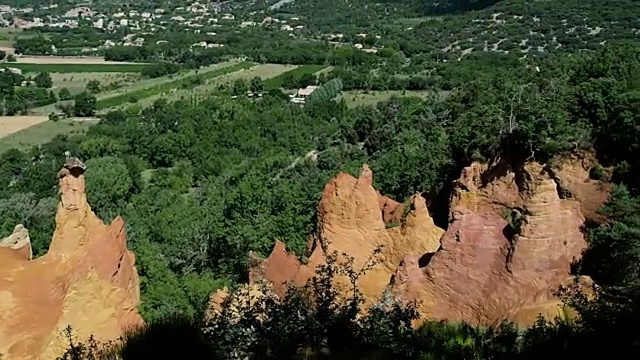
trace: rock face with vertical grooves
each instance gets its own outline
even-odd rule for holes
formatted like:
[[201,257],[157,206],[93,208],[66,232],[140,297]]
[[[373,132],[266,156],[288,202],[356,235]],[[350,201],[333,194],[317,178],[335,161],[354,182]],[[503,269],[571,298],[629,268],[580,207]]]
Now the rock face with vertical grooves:
[[[369,303],[377,299],[387,287],[399,264],[406,255],[417,253],[433,253],[439,248],[439,240],[444,231],[436,226],[429,214],[425,199],[418,195],[414,196],[404,205],[381,195],[372,187],[372,172],[365,164],[358,179],[346,173],[340,174],[326,185],[318,210],[318,234],[308,242],[309,258],[307,264],[301,264],[295,255],[286,251],[284,243],[277,241],[269,257],[262,259],[255,254],[250,254],[250,283],[254,284],[264,280],[272,284],[276,294],[283,296],[288,285],[302,286],[313,276],[317,267],[325,263],[327,254],[337,254],[339,261],[346,261],[345,255],[353,259],[354,268],[359,270],[375,259],[376,265],[361,277],[357,285]],[[212,308],[218,308],[227,291],[223,291],[212,295]],[[346,277],[338,277],[336,285],[343,286],[348,282]]]
[[362,276],[357,285],[367,300],[376,300],[388,285],[398,265],[405,256],[412,254],[422,254],[435,252],[439,246],[439,240],[444,231],[436,226],[428,211],[425,199],[419,195],[413,196],[403,208],[401,223],[385,223],[383,209],[380,205],[390,203],[372,187],[373,176],[369,167],[365,165],[358,179],[344,173],[339,175],[327,184],[318,208],[318,233],[313,247],[323,249],[325,254],[337,252],[339,261],[345,261],[343,254],[353,258],[353,266],[357,270],[367,267],[375,261],[375,265]]
[[84,164],[68,162],[59,174],[61,200],[56,213],[56,227],[48,253],[32,261],[28,234],[24,228],[17,226],[11,240],[2,240],[0,248],[0,351],[6,359],[14,360],[31,359],[54,359],[66,350],[68,343],[61,333],[67,326],[71,326],[78,341],[86,341],[91,334],[101,341],[117,339],[125,328],[142,324],[142,320],[137,311],[137,306],[140,300],[138,275],[135,266],[135,257],[127,248],[123,220],[119,217],[107,226],[93,213],[86,200],[84,174]]
[[491,172],[491,168],[476,164],[464,170],[452,198],[451,224],[442,239],[442,247],[425,266],[417,264],[416,255],[407,256],[399,268],[394,289],[399,298],[416,302],[423,317],[469,322],[478,325],[495,325],[504,320],[512,320],[523,325],[531,324],[540,313],[551,317],[562,314],[561,304],[554,294],[558,287],[571,281],[570,266],[573,261],[579,259],[586,244],[581,228],[584,222],[580,204],[575,200],[562,198],[555,180],[537,163],[528,163],[514,171],[507,169],[492,175],[488,183],[483,184],[483,175]]
[[[379,194],[372,186],[372,173],[365,164],[358,179],[342,172],[327,185],[318,208],[318,232],[307,248],[313,253],[308,264],[301,264],[295,255],[287,252],[283,243],[277,242],[270,256],[264,260],[252,254],[251,284],[265,280],[271,283],[276,293],[283,295],[288,285],[301,286],[314,274],[314,268],[326,260],[326,254],[337,252],[339,262],[351,257],[356,270],[363,268],[371,259],[376,249],[380,249],[376,264],[357,283],[369,304],[378,300],[384,291],[390,291],[397,299],[415,304],[423,319],[443,319],[468,322],[477,325],[494,325],[508,319],[524,326],[533,323],[539,314],[549,317],[564,314],[561,304],[554,294],[559,287],[573,280],[570,271],[571,263],[579,258],[586,244],[581,228],[585,221],[585,214],[596,220],[595,210],[608,198],[608,188],[598,181],[589,179],[589,170],[595,162],[592,156],[582,154],[555,161],[552,167],[533,162],[499,160],[489,164],[475,163],[464,169],[453,187],[450,198],[449,221],[446,232],[435,225],[428,212],[425,199],[418,194],[401,204]],[[591,279],[581,278],[582,284],[589,285]],[[340,284],[346,282],[343,278],[336,281]]]

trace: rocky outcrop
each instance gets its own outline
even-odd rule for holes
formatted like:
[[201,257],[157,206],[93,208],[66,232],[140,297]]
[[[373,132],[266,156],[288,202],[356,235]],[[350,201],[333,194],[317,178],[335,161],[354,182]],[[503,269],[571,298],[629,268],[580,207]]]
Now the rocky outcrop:
[[439,247],[439,240],[444,231],[436,226],[428,211],[425,199],[418,195],[412,197],[403,209],[401,223],[384,224],[384,206],[389,201],[380,201],[381,196],[372,186],[372,171],[365,165],[358,179],[344,173],[340,174],[326,186],[318,208],[318,232],[313,248],[322,248],[325,254],[337,252],[339,261],[345,260],[343,254],[353,258],[353,266],[356,271],[371,267],[359,280],[357,285],[367,301],[377,299],[388,285],[398,265],[406,255],[434,253]]
[[[420,266],[414,254],[405,258],[396,275],[395,293],[401,298],[415,302],[421,313],[427,317],[457,321],[465,321],[478,325],[494,325],[503,320],[512,320],[524,325],[532,323],[539,313],[549,316],[561,315],[563,310],[559,301],[554,295],[559,286],[571,282],[570,264],[579,258],[586,244],[581,228],[584,222],[580,204],[572,199],[562,199],[554,179],[538,163],[528,163],[521,168],[494,174],[490,182],[482,184],[482,176],[491,170],[477,171],[482,165],[473,165],[465,170],[452,199],[452,221],[442,240],[442,247],[426,265]],[[463,176],[476,173],[480,176]]]
[[0,248],[0,351],[6,359],[16,360],[27,359],[54,359],[65,351],[68,345],[61,332],[70,325],[77,340],[83,341],[94,335],[100,342],[118,338],[126,327],[141,325],[142,320],[137,311],[139,300],[139,282],[133,253],[127,250],[123,219],[117,218],[109,225],[105,225],[91,210],[86,200],[84,176],[84,167],[68,162],[59,174],[61,198],[56,215],[56,227],[48,254],[31,261],[28,233],[19,225],[12,236],[2,241]]
[[15,226],[12,234],[4,239],[0,240],[0,247],[3,247],[14,250],[17,257],[20,258],[32,259],[32,251],[29,234],[28,230],[21,224]]
[[311,255],[307,264],[302,264],[298,259],[296,255],[287,251],[284,243],[277,241],[269,257],[265,259],[260,258],[256,253],[250,253],[250,261],[251,267],[249,273],[249,280],[250,284],[255,284],[263,280],[267,280],[272,286],[275,293],[281,296],[285,294],[288,286],[293,286],[297,287],[304,286],[313,275],[317,267],[325,263],[325,257],[321,248],[316,248]]
[[[594,154],[590,152],[578,152],[554,161],[554,166],[549,168],[550,175],[553,177],[561,191],[567,197],[574,199],[580,204],[583,213],[586,219],[598,222],[602,221],[603,217],[597,213],[597,209],[608,200],[611,189],[609,183],[591,179],[591,172],[598,164]],[[608,178],[610,169],[602,169]]]
[[[307,248],[313,253],[308,264],[301,264],[295,255],[287,252],[283,243],[277,242],[269,258],[261,259],[252,253],[251,284],[266,280],[281,297],[288,285],[301,286],[314,274],[315,267],[326,260],[326,254],[337,253],[339,262],[353,257],[353,267],[358,270],[374,264],[358,281],[358,286],[368,303],[378,300],[385,290],[389,290],[397,299],[415,304],[423,319],[433,318],[467,322],[477,325],[494,325],[504,320],[511,320],[521,325],[529,325],[541,314],[551,317],[566,314],[555,294],[559,287],[573,280],[570,271],[571,263],[579,258],[586,244],[581,228],[585,221],[584,212],[596,218],[595,211],[608,197],[608,190],[601,182],[589,178],[589,171],[594,163],[593,158],[575,156],[555,161],[553,167],[533,162],[496,161],[490,164],[475,163],[463,170],[451,193],[449,215],[450,222],[446,231],[437,227],[428,213],[425,199],[420,195],[413,196],[404,204],[382,196],[372,186],[372,173],[366,165],[358,179],[342,172],[327,185],[318,208],[318,232]],[[581,278],[584,284],[590,284],[589,278]],[[337,285],[347,280],[339,277]]]
[[[482,163],[474,163],[462,170],[460,178],[456,181],[451,197],[450,216],[459,206],[468,210],[478,210],[478,207],[490,208],[499,213],[505,208],[522,208],[531,195],[531,187],[538,173],[554,181],[560,197],[564,199],[573,199],[580,205],[582,213],[586,218],[597,221],[600,217],[596,214],[596,210],[609,198],[610,186],[606,183],[590,178],[590,170],[597,165],[597,161],[592,153],[584,152],[578,152],[573,154],[552,160],[552,165],[542,165],[535,162],[525,163],[521,161],[498,160],[490,164]],[[524,168],[528,168],[534,171],[528,171]],[[533,170],[534,163],[537,168]]]
[[[276,294],[283,295],[288,285],[303,286],[313,274],[318,265],[325,263],[326,255],[336,253],[339,261],[347,261],[346,256],[352,258],[354,270],[359,270],[374,264],[359,280],[357,285],[367,301],[375,300],[389,284],[390,280],[403,258],[410,254],[435,252],[439,246],[439,239],[445,231],[436,227],[427,210],[425,199],[419,196],[412,197],[406,206],[381,195],[372,187],[372,171],[365,165],[359,178],[343,173],[339,175],[326,186],[318,210],[319,223],[317,236],[310,240],[309,248],[311,253],[307,264],[301,264],[295,255],[287,252],[283,243],[278,240],[269,257],[261,259],[254,254],[250,255],[251,259],[250,282],[255,283],[262,280],[270,281]],[[337,285],[348,283],[346,276],[338,276]]]

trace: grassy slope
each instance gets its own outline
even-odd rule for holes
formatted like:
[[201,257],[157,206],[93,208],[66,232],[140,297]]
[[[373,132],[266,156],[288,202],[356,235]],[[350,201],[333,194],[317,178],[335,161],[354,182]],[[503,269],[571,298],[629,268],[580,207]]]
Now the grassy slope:
[[285,79],[286,79],[287,74],[293,75],[294,77],[298,77],[304,74],[315,74],[321,71],[328,66],[322,65],[302,65],[293,70],[288,72],[272,78],[265,82],[265,87],[268,89],[274,89],[281,88]]
[[70,120],[61,120],[57,122],[47,121],[6,136],[0,139],[0,154],[12,148],[17,148],[22,150],[26,150],[36,145],[43,144],[51,140],[56,136],[62,134],[72,134],[85,132],[90,126],[96,123],[96,120],[84,120],[83,122],[68,119]]
[[183,84],[187,83],[195,78],[200,77],[204,80],[213,78],[252,67],[255,64],[248,62],[242,62],[205,72],[201,72],[187,76],[180,77],[170,81],[161,82],[151,86],[138,88],[119,94],[112,96],[106,96],[98,99],[97,106],[98,110],[114,107],[127,103],[131,98],[143,99],[179,88]]

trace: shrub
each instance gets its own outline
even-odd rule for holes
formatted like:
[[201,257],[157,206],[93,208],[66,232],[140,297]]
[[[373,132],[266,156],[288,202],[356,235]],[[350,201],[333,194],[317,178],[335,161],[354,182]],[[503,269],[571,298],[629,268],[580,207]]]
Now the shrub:
[[123,360],[146,359],[184,359],[187,353],[189,359],[208,359],[213,360],[217,358],[213,347],[203,335],[199,322],[188,317],[177,315],[171,315],[151,324],[125,332],[119,352]]
[[67,339],[69,346],[65,353],[56,360],[91,360],[112,359],[116,359],[117,347],[114,343],[102,343],[98,341],[92,336],[84,343],[80,342],[78,343],[74,340],[73,331],[70,325],[63,332],[63,336]]
[[589,177],[594,180],[604,180],[607,178],[607,174],[605,169],[599,164],[597,164],[589,170]]

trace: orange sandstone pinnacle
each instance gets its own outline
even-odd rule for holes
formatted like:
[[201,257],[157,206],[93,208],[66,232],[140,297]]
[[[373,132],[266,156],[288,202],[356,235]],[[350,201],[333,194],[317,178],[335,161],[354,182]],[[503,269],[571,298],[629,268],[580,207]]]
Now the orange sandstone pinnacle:
[[86,200],[83,163],[68,162],[59,174],[61,198],[56,215],[56,227],[48,253],[32,261],[28,233],[22,226],[18,226],[9,240],[0,242],[0,351],[7,360],[38,359],[52,359],[63,354],[69,344],[61,334],[67,326],[71,326],[78,341],[86,341],[92,334],[97,340],[104,341],[117,339],[126,327],[142,325],[142,319],[136,309],[140,301],[139,282],[133,253],[127,249],[124,222],[120,216],[107,226],[93,213]]

